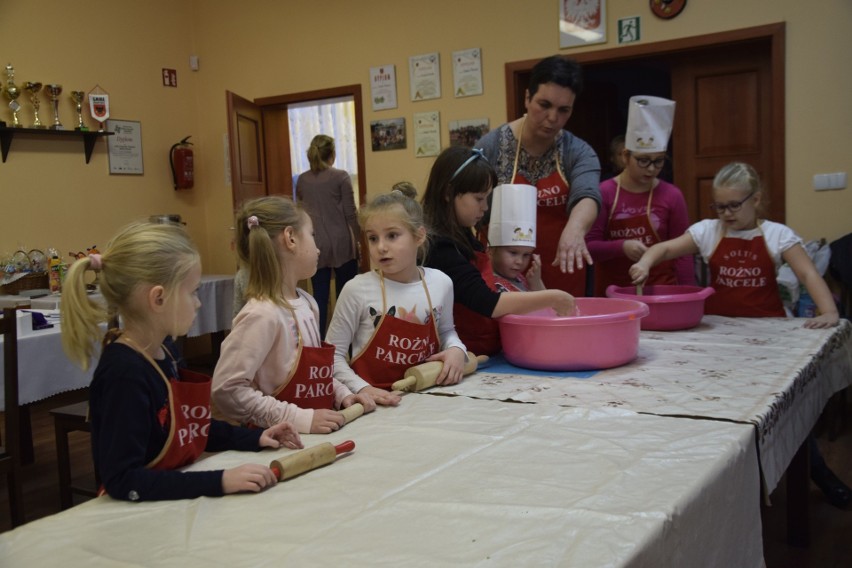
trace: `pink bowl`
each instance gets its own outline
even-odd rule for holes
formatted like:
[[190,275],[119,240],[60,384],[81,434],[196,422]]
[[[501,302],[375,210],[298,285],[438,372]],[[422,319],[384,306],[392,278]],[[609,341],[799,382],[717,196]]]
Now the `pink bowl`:
[[542,370],[573,371],[603,369],[622,365],[636,358],[640,331],[640,320],[649,313],[648,306],[638,301],[612,298],[576,298],[578,316],[558,317],[551,308],[523,315],[509,315],[498,318],[503,349],[506,359],[515,366]]
[[652,285],[644,287],[642,296],[636,296],[636,287],[618,287],[611,285],[606,289],[607,297],[633,300],[637,300],[648,305],[651,313],[641,321],[641,329],[663,331],[690,329],[700,324],[703,315],[705,299],[715,292],[714,288],[682,285]]

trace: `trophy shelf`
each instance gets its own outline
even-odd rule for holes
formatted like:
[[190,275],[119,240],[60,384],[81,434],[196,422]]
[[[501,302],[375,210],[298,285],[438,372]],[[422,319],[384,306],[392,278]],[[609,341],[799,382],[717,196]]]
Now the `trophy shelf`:
[[67,130],[60,130],[25,128],[16,128],[4,126],[0,126],[0,151],[2,154],[2,162],[6,162],[12,141],[15,136],[19,136],[43,138],[57,137],[67,139],[78,139],[82,138],[84,145],[85,160],[88,165],[95,143],[98,138],[115,134],[110,132]]

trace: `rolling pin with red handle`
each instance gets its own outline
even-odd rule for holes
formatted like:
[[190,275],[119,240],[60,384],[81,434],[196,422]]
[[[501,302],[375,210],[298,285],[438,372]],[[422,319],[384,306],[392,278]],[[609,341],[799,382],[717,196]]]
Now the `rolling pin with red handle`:
[[[439,375],[443,367],[443,361],[432,361],[417,365],[408,369],[404,374],[404,378],[392,384],[392,391],[415,392],[434,386]],[[479,364],[484,363],[488,361],[488,356],[483,355],[477,356],[468,351],[467,354],[467,360],[462,374],[465,376],[475,372]]]
[[272,461],[269,467],[279,481],[284,481],[311,470],[333,463],[338,455],[353,451],[355,447],[354,441],[348,440],[335,446],[329,442],[323,443],[276,460]]

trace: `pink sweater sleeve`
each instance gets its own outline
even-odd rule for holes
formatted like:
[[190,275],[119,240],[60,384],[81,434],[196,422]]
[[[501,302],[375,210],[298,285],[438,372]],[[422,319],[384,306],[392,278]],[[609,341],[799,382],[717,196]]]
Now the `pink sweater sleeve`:
[[594,261],[601,262],[624,257],[623,239],[615,240],[607,240],[605,235],[608,221],[614,201],[616,185],[615,179],[611,178],[600,183],[601,203],[599,214],[585,238],[588,249]]

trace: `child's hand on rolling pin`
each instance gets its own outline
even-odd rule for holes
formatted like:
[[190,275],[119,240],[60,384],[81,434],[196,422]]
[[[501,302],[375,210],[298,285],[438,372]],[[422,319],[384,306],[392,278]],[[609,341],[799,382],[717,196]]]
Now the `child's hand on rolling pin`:
[[295,427],[290,422],[282,422],[263,431],[259,441],[259,447],[279,448],[283,446],[292,449],[299,449],[303,448],[303,444]]
[[441,385],[453,385],[459,383],[463,377],[464,368],[466,361],[466,353],[459,348],[451,347],[426,359],[426,361],[443,361],[443,366],[436,380],[436,384]]
[[269,467],[259,464],[245,464],[234,468],[223,471],[222,482],[223,494],[229,494],[243,492],[259,492],[265,488],[277,484],[277,479]]
[[366,395],[372,398],[376,404],[384,406],[398,406],[402,398],[400,396],[386,390],[371,386],[368,386],[361,389],[358,393],[358,395]]
[[341,404],[341,408],[347,408],[357,403],[361,403],[364,409],[364,413],[368,413],[374,411],[376,407],[376,401],[368,394],[364,393],[363,388],[358,394],[345,396]]
[[342,414],[336,411],[325,409],[314,409],[312,422],[311,424],[310,433],[315,434],[327,434],[340,429],[345,423],[345,419]]

